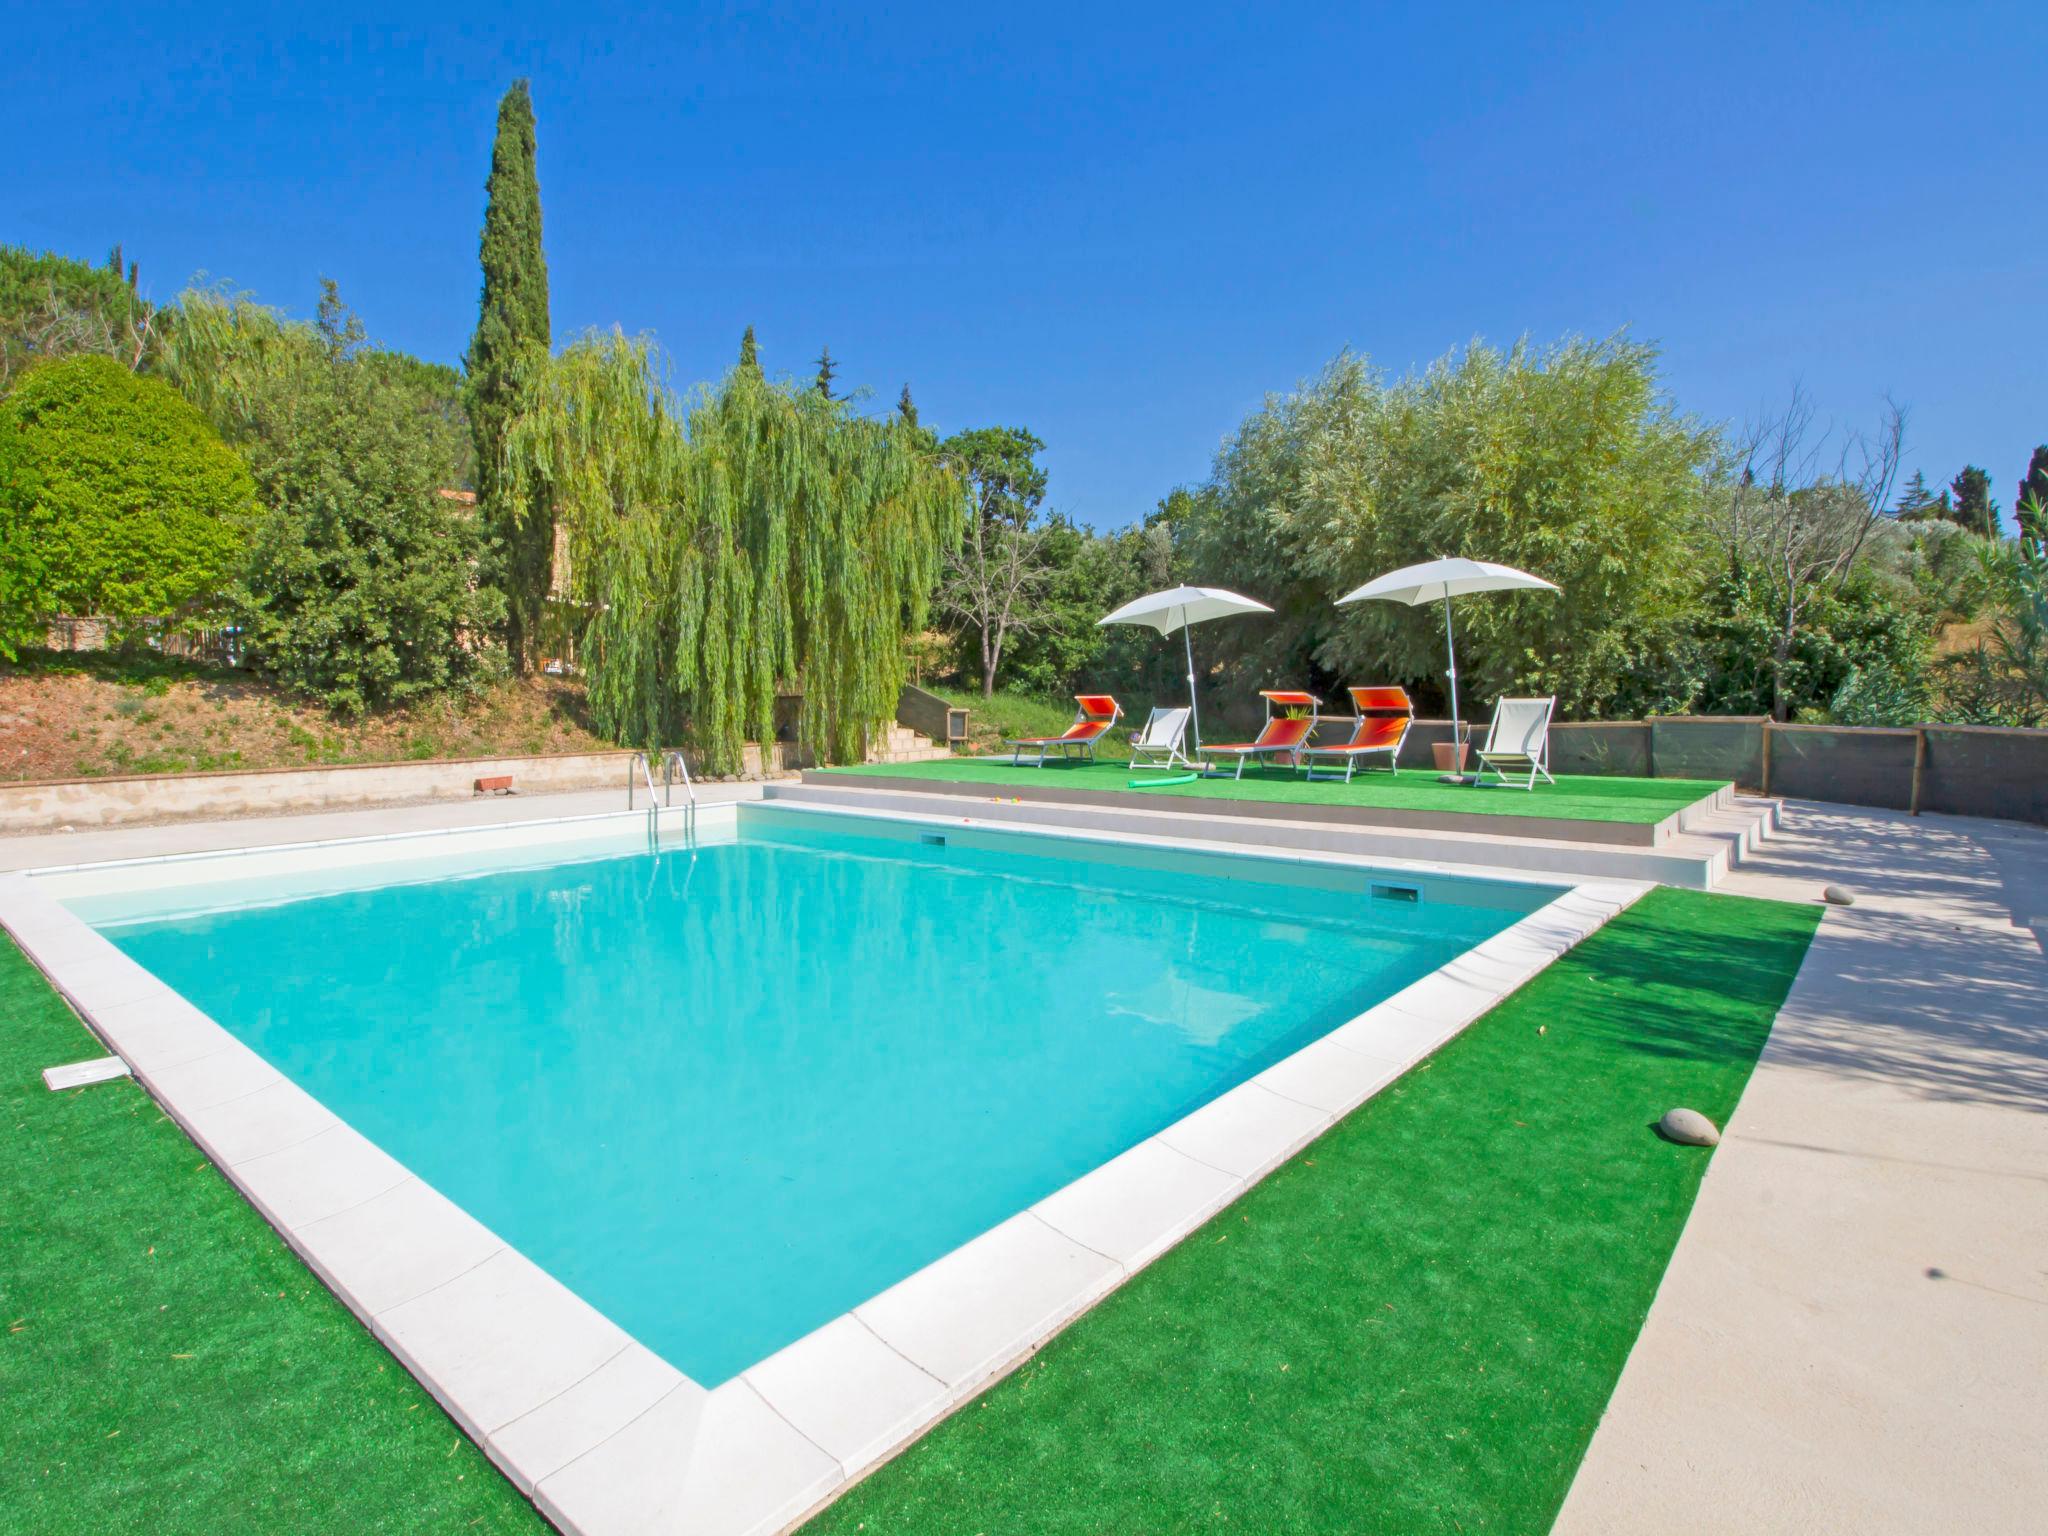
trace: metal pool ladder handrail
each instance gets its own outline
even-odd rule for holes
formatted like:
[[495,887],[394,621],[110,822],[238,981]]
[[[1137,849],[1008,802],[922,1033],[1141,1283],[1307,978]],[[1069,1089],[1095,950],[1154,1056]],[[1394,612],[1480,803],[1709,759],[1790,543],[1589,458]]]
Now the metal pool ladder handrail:
[[663,782],[665,794],[669,796],[672,804],[672,787],[675,777],[679,775],[686,791],[686,806],[685,827],[687,835],[694,836],[696,828],[697,799],[687,763],[681,751],[676,749],[669,749],[663,752]]
[[629,760],[628,777],[628,810],[633,809],[637,784],[645,784],[649,798],[649,837],[658,840],[659,815],[662,808],[673,805],[672,789],[678,775],[686,788],[685,835],[694,839],[696,827],[697,800],[687,764],[680,750],[668,749],[661,753],[663,771],[661,787],[657,790],[648,752],[635,752]]
[[649,796],[651,812],[658,810],[657,791],[652,774],[648,756],[645,752],[635,752],[629,760],[628,775],[628,810],[633,809],[636,781],[634,770],[638,770],[638,780],[645,783]]

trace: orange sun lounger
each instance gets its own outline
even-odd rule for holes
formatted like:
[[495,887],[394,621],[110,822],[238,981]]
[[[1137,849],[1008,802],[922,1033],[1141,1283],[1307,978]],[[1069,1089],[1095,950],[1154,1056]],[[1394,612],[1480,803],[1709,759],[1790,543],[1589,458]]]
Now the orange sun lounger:
[[1033,748],[1037,750],[1036,766],[1043,766],[1049,752],[1057,750],[1063,758],[1077,748],[1093,761],[1096,742],[1109,731],[1121,714],[1120,704],[1110,695],[1077,695],[1077,719],[1059,736],[1010,739],[1005,743],[1013,747],[1013,765],[1021,765],[1022,751]]
[[[1398,774],[1398,754],[1414,717],[1413,704],[1403,686],[1355,687],[1348,689],[1358,721],[1351,737],[1344,742],[1306,747],[1300,755],[1300,765],[1308,779],[1339,780],[1333,765],[1342,762],[1341,780],[1348,783],[1355,768],[1366,759],[1382,752],[1387,756],[1389,769]],[[1330,759],[1331,769],[1317,773],[1315,759]]]
[[[1206,758],[1234,758],[1237,762],[1232,778],[1240,778],[1246,761],[1292,755],[1298,764],[1300,753],[1315,727],[1320,700],[1305,691],[1263,690],[1260,696],[1265,700],[1266,721],[1257,739],[1246,743],[1202,744],[1199,751]],[[1275,711],[1306,710],[1306,715],[1279,713]],[[1212,764],[1210,771],[1220,773]]]

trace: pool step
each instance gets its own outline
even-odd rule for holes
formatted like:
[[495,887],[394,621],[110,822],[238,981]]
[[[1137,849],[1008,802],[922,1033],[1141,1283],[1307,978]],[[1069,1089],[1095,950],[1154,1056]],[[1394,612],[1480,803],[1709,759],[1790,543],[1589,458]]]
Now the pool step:
[[887,725],[880,738],[872,742],[866,761],[870,763],[892,763],[930,761],[949,758],[953,755],[950,750],[911,728],[893,722]]
[[1220,843],[1252,848],[1343,854],[1366,859],[1487,867],[1524,873],[1647,881],[1695,889],[1711,889],[1778,825],[1779,802],[1727,794],[1690,811],[1681,830],[1655,847],[1505,837],[1493,832],[1426,831],[1180,810],[1155,811],[1070,800],[1007,801],[884,787],[874,781],[856,788],[833,784],[776,782],[765,786],[766,800],[957,822],[964,820]]

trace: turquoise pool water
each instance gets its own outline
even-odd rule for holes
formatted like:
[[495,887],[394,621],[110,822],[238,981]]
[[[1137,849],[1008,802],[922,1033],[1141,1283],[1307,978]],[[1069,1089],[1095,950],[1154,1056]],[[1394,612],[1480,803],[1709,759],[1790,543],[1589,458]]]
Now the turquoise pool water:
[[476,873],[453,863],[350,874],[361,887],[295,895],[291,879],[191,887],[172,904],[208,909],[122,921],[119,898],[74,903],[109,937],[348,1121],[690,1376],[714,1385],[984,1231],[1503,928],[1553,893],[1535,888],[1455,883],[1473,902],[1372,893],[1373,876],[1242,859],[1118,851],[1018,834],[970,835],[748,807],[737,830],[694,850],[626,851]]

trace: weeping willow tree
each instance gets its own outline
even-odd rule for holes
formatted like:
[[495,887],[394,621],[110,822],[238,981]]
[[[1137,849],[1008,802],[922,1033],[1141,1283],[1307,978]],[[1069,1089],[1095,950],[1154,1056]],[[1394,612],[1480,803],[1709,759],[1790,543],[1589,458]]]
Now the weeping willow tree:
[[775,696],[785,686],[801,691],[800,738],[823,761],[860,760],[870,731],[892,716],[904,676],[902,636],[921,627],[946,552],[959,538],[966,505],[962,486],[901,423],[870,421],[815,393],[771,383],[755,367],[739,366],[716,388],[681,401],[668,389],[652,346],[614,333],[580,340],[559,356],[507,439],[508,461],[521,507],[550,507],[566,531],[572,593],[587,609],[582,645],[594,722],[619,740],[649,748],[687,741],[713,773],[737,770],[746,740],[773,740]]

